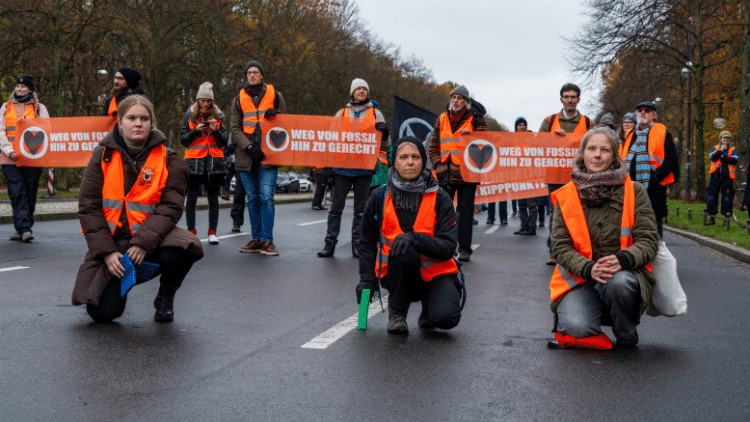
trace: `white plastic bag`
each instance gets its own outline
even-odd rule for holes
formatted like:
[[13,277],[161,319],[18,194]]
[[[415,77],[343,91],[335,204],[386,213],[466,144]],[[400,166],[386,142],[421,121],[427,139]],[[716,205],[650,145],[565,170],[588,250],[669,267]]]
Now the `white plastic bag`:
[[663,241],[660,241],[657,254],[652,263],[652,272],[656,281],[646,313],[651,316],[674,316],[687,314],[687,301],[685,293],[681,286],[677,272],[676,260],[668,249]]

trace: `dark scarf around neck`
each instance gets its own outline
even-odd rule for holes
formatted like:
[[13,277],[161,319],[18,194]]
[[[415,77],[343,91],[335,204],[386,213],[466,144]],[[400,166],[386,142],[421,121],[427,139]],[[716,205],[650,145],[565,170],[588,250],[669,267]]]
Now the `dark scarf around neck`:
[[405,209],[414,212],[418,211],[423,194],[437,190],[438,186],[430,171],[424,168],[418,178],[412,181],[404,181],[393,166],[388,170],[387,183],[388,189],[391,194],[394,205]]
[[617,187],[623,185],[628,174],[627,169],[617,160],[610,169],[595,173],[587,173],[585,169],[577,168],[571,173],[571,177],[578,190],[580,199],[582,203],[588,206],[600,206],[609,198],[613,190]]

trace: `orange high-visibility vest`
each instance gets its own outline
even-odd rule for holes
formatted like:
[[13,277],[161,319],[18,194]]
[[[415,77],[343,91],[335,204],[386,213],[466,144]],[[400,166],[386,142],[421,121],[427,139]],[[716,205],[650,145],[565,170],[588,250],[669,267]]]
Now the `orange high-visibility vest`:
[[[710,165],[709,174],[713,173],[720,169],[721,165],[721,159],[714,161],[710,161]],[[731,164],[727,163],[727,167],[729,172],[730,179],[735,179],[736,175],[736,164]],[[734,145],[728,148],[728,155],[729,157],[733,156],[735,149]],[[718,144],[713,152],[721,148],[721,144]]]
[[444,163],[450,160],[455,165],[460,165],[461,161],[460,152],[460,142],[461,130],[467,129],[471,134],[472,130],[473,114],[454,132],[451,129],[450,120],[448,116],[448,111],[440,115],[440,153],[441,155],[440,162]]
[[36,118],[36,114],[33,103],[29,102],[25,106],[23,114],[19,119],[16,112],[15,103],[7,102],[6,105],[5,121],[6,131],[6,136],[8,141],[12,142],[15,140],[18,121],[24,119],[31,119]]
[[[649,162],[652,172],[661,166],[665,157],[665,142],[667,130],[665,125],[655,122],[650,129],[647,138],[647,148],[649,156]],[[621,158],[625,160],[629,151],[636,131],[635,128],[629,131],[624,143],[620,147],[619,153]],[[671,173],[660,182],[661,186],[666,186],[675,182],[675,175]]]
[[[367,128],[374,127],[377,122],[375,108],[370,106],[371,113],[365,112],[365,115],[359,118],[364,119],[364,123],[359,127]],[[351,118],[348,107],[345,107],[340,110],[339,115],[342,118],[341,123],[341,131],[345,132],[350,130],[349,123],[349,118]],[[378,161],[383,164],[387,166],[388,164],[387,151],[382,151],[382,150],[378,152]]]
[[274,87],[270,84],[266,84],[266,91],[257,108],[252,98],[244,89],[241,89],[239,95],[240,105],[243,115],[243,132],[249,135],[253,134],[257,125],[261,127],[265,121],[264,115],[267,110],[274,109],[275,91]]
[[114,95],[110,101],[107,114],[110,116],[116,116],[118,108],[117,99]]
[[[388,258],[392,243],[398,235],[403,234],[392,200],[390,192],[387,192],[383,209],[382,226],[382,242],[380,246],[375,265],[376,275],[380,278],[386,277],[388,270]],[[424,193],[412,231],[430,236],[434,236],[436,217],[435,207],[437,195],[437,191]],[[442,274],[458,274],[458,268],[454,260],[439,261],[420,255],[420,270],[421,278],[427,282]]]
[[106,150],[102,154],[102,170],[104,178],[104,183],[102,189],[102,204],[104,215],[112,235],[122,226],[120,219],[124,206],[131,235],[135,235],[141,225],[156,208],[161,199],[161,193],[165,186],[168,177],[167,162],[167,149],[163,144],[152,149],[138,176],[137,180],[126,196],[124,192],[124,172],[121,154],[119,150],[113,150],[110,159],[105,162]]
[[[214,137],[210,133],[204,136],[201,136],[196,139],[185,149],[184,158],[189,159],[189,158],[196,159],[204,158],[209,154],[215,158],[224,158],[223,150],[215,141]],[[189,129],[192,130],[198,125],[191,119],[188,122]],[[217,120],[217,131],[222,124],[221,120]]]
[[[580,114],[579,122],[575,129],[572,133],[582,135],[586,133],[590,127],[591,123],[589,119],[584,115]],[[548,117],[549,127],[550,127],[549,132],[554,132],[562,128],[559,122],[559,116],[560,112],[552,115]]]
[[[578,189],[573,182],[569,182],[565,185],[551,194],[553,205],[559,207],[562,213],[566,227],[570,234],[575,250],[588,259],[592,259],[592,247],[584,212],[580,201]],[[628,176],[624,184],[624,197],[623,201],[620,236],[620,250],[625,249],[633,244],[632,230],[635,216],[635,194],[632,180]],[[570,273],[564,268],[558,264],[555,268],[549,284],[550,298],[553,302],[578,285],[584,283],[585,279]],[[651,263],[645,266],[651,272]]]

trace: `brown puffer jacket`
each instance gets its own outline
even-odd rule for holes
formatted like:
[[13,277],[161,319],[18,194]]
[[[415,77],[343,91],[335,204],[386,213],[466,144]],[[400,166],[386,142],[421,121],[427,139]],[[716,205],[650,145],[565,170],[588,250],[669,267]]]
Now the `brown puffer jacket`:
[[[574,248],[572,239],[559,207],[555,207],[551,233],[551,254],[558,264],[574,275],[585,278],[586,268],[602,257],[614,254],[620,250],[620,238],[624,188],[621,186],[614,189],[610,196],[601,206],[593,207],[582,204],[592,247],[592,260],[588,259]],[[650,300],[654,281],[653,275],[643,267],[656,256],[659,238],[656,228],[656,220],[646,191],[640,183],[634,183],[635,195],[635,212],[632,233],[634,243],[626,249],[631,266],[622,269],[632,271],[639,281],[641,296],[640,313],[644,312]],[[559,300],[551,304],[552,312],[556,311]],[[597,283],[589,279],[586,283]]]
[[167,163],[168,177],[166,185],[162,191],[161,201],[134,236],[130,234],[126,215],[123,211],[121,218],[123,225],[112,236],[102,210],[102,190],[104,179],[101,166],[102,156],[107,148],[120,151],[123,156],[125,192],[129,192],[135,181],[152,148],[167,142],[163,132],[153,130],[143,149],[130,149],[130,154],[125,151],[124,144],[116,126],[113,130],[95,149],[85,170],[80,189],[79,202],[79,220],[89,249],[79,269],[72,294],[73,305],[89,304],[97,305],[106,286],[114,276],[110,274],[104,262],[104,256],[117,251],[124,253],[132,245],[141,247],[150,255],[159,247],[175,247],[187,250],[199,258],[203,256],[203,250],[199,239],[186,230],[176,226],[182,215],[188,174],[186,162],[171,150],[168,152]]

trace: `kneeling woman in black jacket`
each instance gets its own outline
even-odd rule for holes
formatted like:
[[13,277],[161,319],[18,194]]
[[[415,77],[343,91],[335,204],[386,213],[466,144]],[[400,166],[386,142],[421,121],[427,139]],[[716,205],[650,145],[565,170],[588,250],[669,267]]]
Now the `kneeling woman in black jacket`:
[[403,137],[394,144],[392,161],[394,167],[389,169],[387,185],[381,187],[371,195],[365,209],[362,222],[360,246],[360,281],[356,290],[358,303],[363,289],[377,289],[378,281],[389,291],[389,309],[388,332],[396,334],[408,334],[406,317],[411,302],[422,301],[422,310],[417,324],[424,329],[434,328],[449,329],[457,325],[461,317],[460,300],[460,287],[457,264],[453,257],[457,244],[457,231],[456,216],[452,201],[446,192],[439,188],[430,171],[426,168],[427,156],[423,144],[413,137]]

